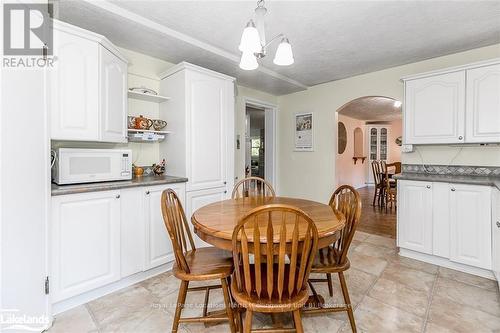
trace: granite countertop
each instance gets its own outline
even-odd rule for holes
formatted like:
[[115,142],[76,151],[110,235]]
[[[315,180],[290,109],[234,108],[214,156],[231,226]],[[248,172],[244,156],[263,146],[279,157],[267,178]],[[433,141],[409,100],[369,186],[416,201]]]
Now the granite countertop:
[[424,173],[404,172],[393,176],[394,179],[409,180],[421,181],[436,182],[444,182],[453,183],[468,184],[477,185],[494,186],[500,190],[500,177],[479,176],[471,175],[448,175]]
[[187,182],[188,179],[184,177],[180,177],[165,175],[159,176],[150,176],[134,177],[130,180],[103,182],[79,184],[59,185],[52,183],[51,186],[51,192],[52,196],[80,193],[101,191],[114,190],[125,188],[148,186]]

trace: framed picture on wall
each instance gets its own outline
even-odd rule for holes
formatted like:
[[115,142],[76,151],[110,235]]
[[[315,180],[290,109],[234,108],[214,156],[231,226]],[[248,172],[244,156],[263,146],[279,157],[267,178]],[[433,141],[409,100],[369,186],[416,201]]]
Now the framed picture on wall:
[[313,113],[311,112],[309,113],[305,113],[295,114],[295,151],[313,151],[313,125]]

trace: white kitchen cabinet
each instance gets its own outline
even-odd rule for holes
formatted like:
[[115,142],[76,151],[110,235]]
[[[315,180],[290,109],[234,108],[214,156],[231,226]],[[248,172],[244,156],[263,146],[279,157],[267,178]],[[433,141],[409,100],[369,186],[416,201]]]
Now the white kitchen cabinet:
[[47,77],[49,94],[48,100],[51,128],[51,140],[86,141],[97,141],[122,143],[127,141],[126,132],[127,106],[127,61],[105,37],[59,21],[54,21],[54,68],[50,70]]
[[495,189],[494,196],[494,204],[492,224],[492,269],[498,281],[500,288],[500,191]]
[[403,139],[406,144],[435,144],[464,143],[465,95],[465,70],[452,72],[415,79],[405,81],[404,129]]
[[100,62],[100,85],[99,89],[100,95],[100,112],[101,140],[107,142],[127,142],[127,103],[128,99],[127,94],[127,63],[116,56],[104,47],[100,46],[99,50]]
[[450,184],[450,260],[464,264],[485,269],[491,269],[491,208],[492,202],[491,187],[485,186],[466,185],[458,184]]
[[427,182],[399,180],[398,183],[398,202],[397,221],[398,237],[397,242],[399,247],[423,253],[432,254],[432,226],[433,200],[432,183]]
[[121,199],[121,258],[121,278],[143,271],[145,269],[146,237],[145,233],[146,225],[144,210],[144,188],[132,188],[130,189],[123,189],[120,191]]
[[498,64],[466,70],[467,80],[467,87],[466,98],[467,102],[466,109],[466,141],[469,142],[485,143],[490,142],[500,142],[500,64]]
[[450,193],[451,195],[450,184],[446,183],[439,183],[437,182],[432,184],[433,199],[432,206],[433,215],[432,216],[432,254],[444,258],[450,258]]
[[49,108],[51,123],[51,139],[58,140],[78,140],[97,141],[99,136],[98,119],[99,99],[97,88],[99,84],[99,44],[87,39],[56,28],[53,35],[54,43],[54,56],[57,57],[53,68],[48,74],[49,86]]
[[171,97],[170,101],[160,105],[160,118],[169,119],[169,127],[175,135],[171,135],[169,139],[160,143],[160,155],[169,157],[167,168],[168,173],[187,177],[186,191],[204,190],[210,188],[232,188],[234,177],[234,78],[184,62],[161,74],[160,93]]
[[143,188],[144,207],[146,244],[145,269],[150,269],[174,260],[173,247],[164,223],[161,208],[161,196],[163,191],[168,188],[174,189],[184,207],[185,205],[185,184],[169,184],[156,187]]
[[108,191],[58,196],[52,198],[52,222],[51,226],[52,244],[51,294],[53,303],[105,285],[120,279],[120,206],[119,191]]
[[[211,203],[221,201],[227,199],[227,190],[224,188],[215,188],[203,190],[186,192],[186,215],[188,219],[191,230],[193,230],[193,226],[191,222],[191,218],[193,213],[198,209]],[[205,247],[209,245],[198,237],[199,236],[194,236],[195,244],[198,247]]]

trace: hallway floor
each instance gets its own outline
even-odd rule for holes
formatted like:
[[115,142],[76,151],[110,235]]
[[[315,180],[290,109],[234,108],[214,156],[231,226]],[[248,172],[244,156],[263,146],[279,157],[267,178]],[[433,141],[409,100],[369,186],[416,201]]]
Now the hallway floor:
[[[354,315],[359,332],[413,332],[417,333],[430,332],[500,332],[500,295],[496,281],[486,279],[402,257],[396,254],[395,239],[357,231],[350,250],[351,267],[346,274],[347,283],[355,311]],[[55,321],[49,333],[108,332],[141,333],[170,332],[179,285],[179,281],[169,273],[164,273],[145,281],[95,300],[56,316]],[[332,313],[327,315],[303,316],[304,332],[351,332],[346,313]],[[325,296],[325,301],[330,304],[343,304],[338,278],[334,276],[334,297],[328,297],[328,289],[325,283],[315,283],[317,292]],[[188,293],[187,302],[191,304],[183,312],[183,316],[200,315],[202,310],[200,305],[203,301],[204,292]],[[178,332],[230,332],[226,323],[206,328],[202,324],[181,325]],[[211,292],[210,304],[215,309],[224,305],[221,290]],[[254,327],[269,327],[272,318],[258,313],[254,318]]]
[[372,206],[374,190],[374,187],[366,187],[358,189],[362,200],[362,208],[361,221],[358,230],[373,234],[394,238],[396,238],[396,208],[391,208],[386,209],[376,206]]

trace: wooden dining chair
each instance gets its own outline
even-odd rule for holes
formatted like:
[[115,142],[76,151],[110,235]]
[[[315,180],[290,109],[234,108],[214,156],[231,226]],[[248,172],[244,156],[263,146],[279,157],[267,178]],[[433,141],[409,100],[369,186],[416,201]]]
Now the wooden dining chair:
[[[251,332],[253,313],[257,312],[274,314],[288,312],[292,312],[293,316],[294,328],[286,329],[271,329],[265,331],[276,332],[303,332],[300,310],[308,299],[307,283],[314,257],[317,251],[318,235],[317,229],[312,219],[300,209],[287,205],[272,204],[255,208],[239,220],[232,236],[233,257],[235,271],[231,286],[232,295],[237,303],[246,309],[243,333]],[[249,241],[250,236],[254,241]]]
[[261,178],[257,177],[248,177],[241,180],[234,186],[232,194],[232,199],[236,199],[246,197],[275,197],[275,192],[271,184],[265,180]]
[[360,220],[362,204],[359,193],[352,187],[348,185],[342,185],[336,189],[331,198],[329,204],[334,210],[340,211],[344,215],[346,220],[345,225],[341,231],[339,239],[334,243],[326,248],[320,249],[317,254],[312,267],[311,273],[326,273],[326,279],[309,279],[309,285],[313,294],[320,303],[319,297],[313,285],[313,282],[324,282],[328,283],[329,294],[333,297],[333,285],[331,275],[333,273],[338,273],[339,280],[345,303],[345,305],[340,307],[324,307],[308,309],[303,310],[306,313],[319,313],[345,311],[347,312],[351,327],[353,332],[356,332],[356,328],[353,311],[345,278],[343,272],[350,268],[350,263],[347,254],[355,232]]
[[[177,332],[179,323],[212,322],[229,321],[230,331],[235,333],[235,324],[232,309],[232,303],[228,287],[233,269],[231,253],[212,247],[196,249],[187,221],[184,211],[177,195],[173,190],[169,189],[162,192],[161,206],[164,222],[172,243],[175,257],[173,272],[174,276],[181,280],[173,323],[172,332]],[[205,289],[205,301],[203,307],[203,317],[181,318],[181,314],[186,298],[187,291],[201,291]],[[224,298],[226,317],[216,313],[208,313],[207,308],[210,289],[222,288]],[[189,281],[208,281],[210,280],[219,280],[222,284],[189,288]]]
[[372,161],[371,165],[372,169],[373,176],[374,182],[374,193],[372,206],[374,206],[378,196],[378,201],[379,207],[382,203],[382,198],[384,187],[384,185],[382,181],[381,172],[381,165],[379,161]]
[[[385,203],[386,211],[390,203],[391,209],[396,206],[397,199],[397,180],[390,178],[388,170],[394,168],[396,174],[401,172],[401,162],[394,162],[387,165],[384,178],[385,184],[384,194],[385,198]],[[397,171],[399,167],[399,172]]]

